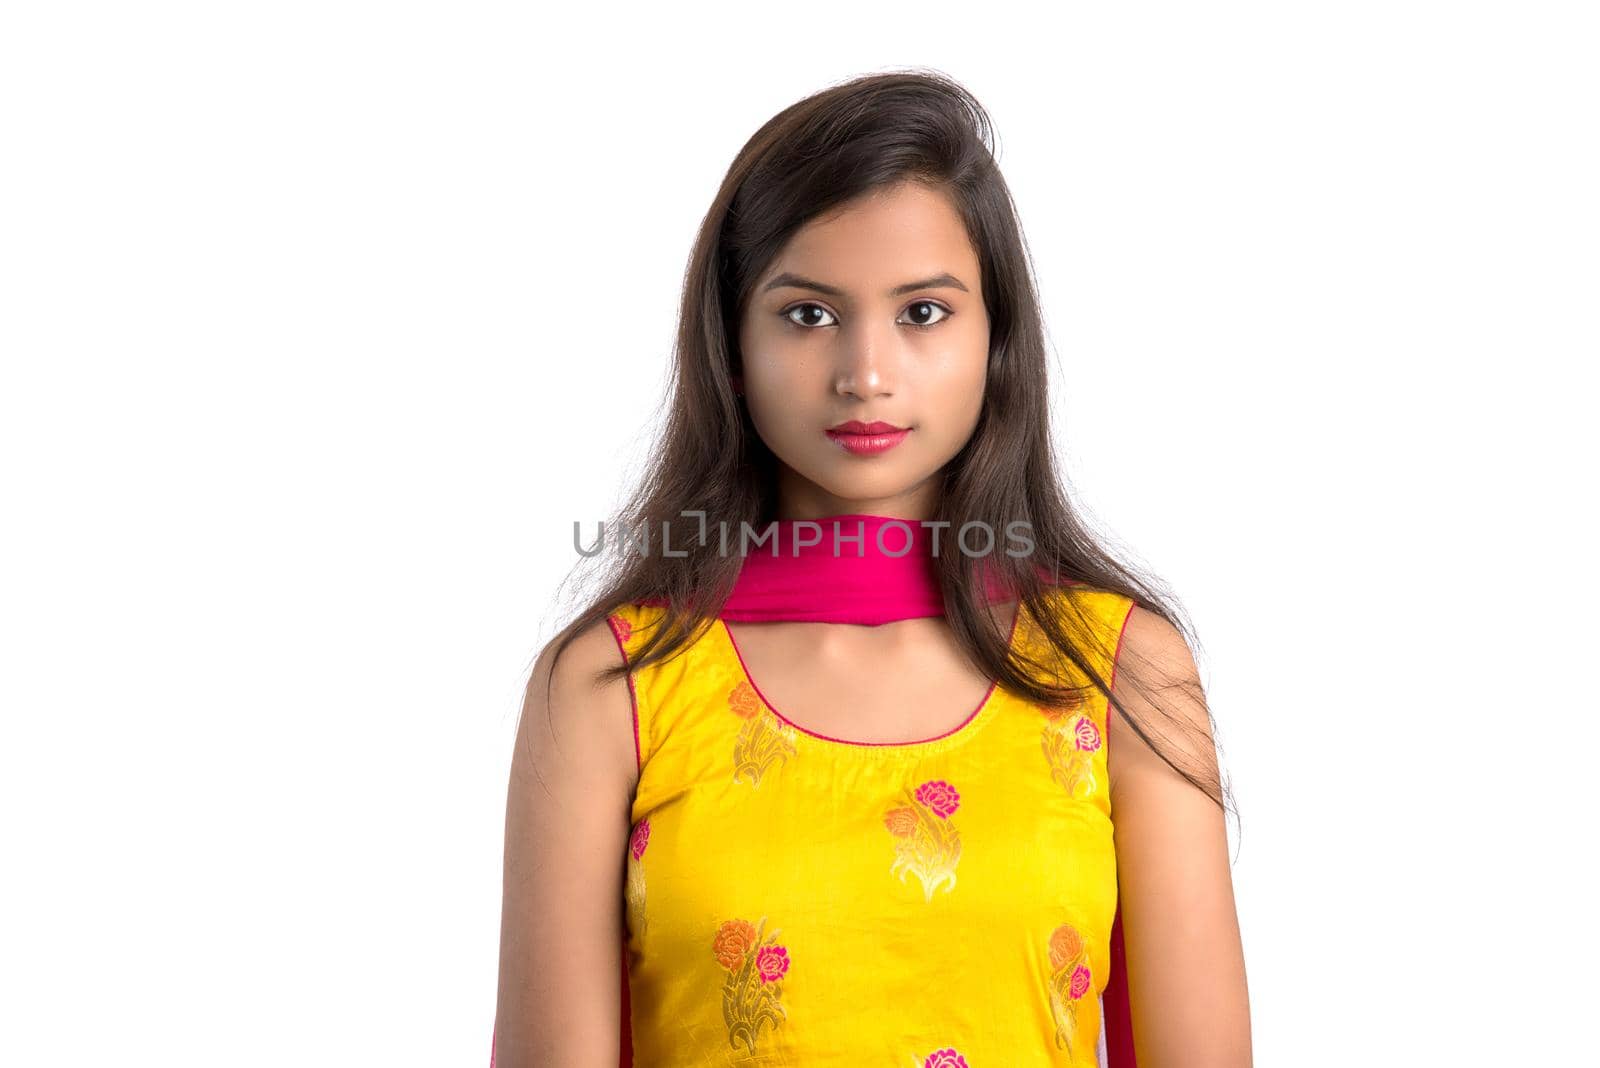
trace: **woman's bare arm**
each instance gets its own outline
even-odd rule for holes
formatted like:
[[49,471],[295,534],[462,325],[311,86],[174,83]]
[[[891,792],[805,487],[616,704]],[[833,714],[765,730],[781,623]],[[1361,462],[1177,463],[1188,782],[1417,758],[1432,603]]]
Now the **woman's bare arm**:
[[[1113,711],[1110,715],[1108,753],[1128,988],[1136,1057],[1140,1068],[1250,1068],[1252,1060],[1248,998],[1241,937],[1234,901],[1224,814],[1217,804],[1172,769]],[[1217,758],[1201,687],[1191,653],[1177,629],[1157,615],[1135,606],[1124,630],[1113,691],[1118,701],[1139,717],[1174,760],[1201,779],[1216,772]],[[1131,672],[1141,672],[1153,687],[1155,699],[1180,721],[1173,725],[1131,686]]]
[[[583,631],[562,655],[551,679],[548,645],[540,655],[529,682],[511,763],[506,820],[500,965],[496,1028],[496,1068],[615,1068],[619,1061],[624,863],[637,770],[630,695],[626,679],[596,687],[592,677],[601,666],[621,663],[621,655],[608,625],[603,621]],[[545,680],[552,679],[547,702]]]

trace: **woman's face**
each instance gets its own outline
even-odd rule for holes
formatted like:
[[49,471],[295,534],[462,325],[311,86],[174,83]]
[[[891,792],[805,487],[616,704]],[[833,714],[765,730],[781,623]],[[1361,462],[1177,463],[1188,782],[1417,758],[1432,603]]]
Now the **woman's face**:
[[[990,329],[976,255],[960,217],[943,194],[910,181],[869,194],[799,229],[757,282],[740,325],[743,389],[755,430],[779,460],[779,519],[862,512],[919,520],[931,516],[940,488],[936,475],[973,434],[983,403]],[[835,429],[851,422],[891,424],[903,433],[849,434]]]

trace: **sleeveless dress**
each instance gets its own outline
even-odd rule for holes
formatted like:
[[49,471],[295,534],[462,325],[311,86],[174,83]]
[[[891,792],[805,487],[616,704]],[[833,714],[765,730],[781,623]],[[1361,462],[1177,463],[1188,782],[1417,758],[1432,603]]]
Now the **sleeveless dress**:
[[[711,1065],[893,1066],[897,1068],[1024,1068],[1035,1065],[1108,1065],[1103,1021],[1112,966],[1117,887],[1107,771],[1107,700],[1094,688],[1076,710],[1047,710],[994,686],[961,725],[938,737],[906,743],[868,743],[828,737],[790,722],[766,700],[721,618],[676,657],[630,674],[639,775],[626,861],[622,1063],[651,1068]],[[1062,587],[1049,597],[1078,599],[1105,648],[1085,651],[1103,679],[1112,677],[1131,600],[1085,587]],[[608,618],[623,657],[631,661],[666,609],[635,603],[617,608]],[[1044,640],[1026,612],[1018,612],[1009,641],[1038,655]]]

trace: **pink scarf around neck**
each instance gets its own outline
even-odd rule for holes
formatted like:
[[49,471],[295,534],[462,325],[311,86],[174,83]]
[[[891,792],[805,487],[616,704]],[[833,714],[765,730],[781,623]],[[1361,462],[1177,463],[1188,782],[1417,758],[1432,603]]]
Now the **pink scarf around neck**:
[[[945,615],[945,607],[938,576],[939,557],[959,552],[954,531],[881,515],[848,512],[815,520],[779,520],[755,531],[766,540],[758,544],[751,538],[734,590],[719,614],[725,621],[804,621],[877,625],[898,620]],[[1001,600],[1004,590],[991,578],[985,587],[991,601]]]

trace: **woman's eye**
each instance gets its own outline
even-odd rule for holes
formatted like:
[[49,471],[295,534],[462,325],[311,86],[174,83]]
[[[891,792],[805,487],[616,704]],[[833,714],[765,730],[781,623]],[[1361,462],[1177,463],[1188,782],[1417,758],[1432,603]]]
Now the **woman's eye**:
[[930,301],[918,301],[908,307],[908,313],[920,319],[923,316],[930,316],[936,313],[940,316],[929,321],[917,321],[907,324],[916,327],[925,328],[933,326],[947,318],[951,313],[941,305]]
[[795,318],[795,313],[813,313],[831,317],[831,313],[817,304],[808,304],[795,305],[784,313],[784,317],[798,326],[808,328],[819,327],[832,324],[811,321],[802,322]]

